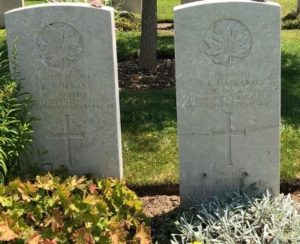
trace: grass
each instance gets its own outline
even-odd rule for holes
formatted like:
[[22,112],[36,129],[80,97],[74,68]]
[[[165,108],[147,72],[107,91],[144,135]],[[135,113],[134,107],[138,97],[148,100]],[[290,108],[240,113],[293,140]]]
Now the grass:
[[[174,17],[173,14],[173,8],[181,3],[181,0],[158,0],[158,22],[173,22]],[[275,2],[279,3],[282,7],[282,15],[284,16],[294,10],[296,10],[296,0],[273,0],[273,2]],[[27,6],[46,2],[45,0],[25,0],[25,5]]]
[[125,176],[128,183],[137,185],[152,184],[159,184],[174,183],[178,182],[177,136],[176,133],[176,103],[175,88],[171,89],[158,89],[146,91],[132,91],[126,90],[121,92],[120,96],[121,106],[122,129],[123,151],[123,157],[125,164]]
[[[125,90],[120,93],[122,121],[123,150],[125,170],[125,177],[128,183],[137,185],[146,184],[155,184],[178,183],[178,160],[176,126],[176,101],[174,89],[158,89],[146,91],[132,91]],[[300,179],[300,68],[300,30],[293,30],[291,31],[282,31],[282,115],[281,138],[281,173],[282,179]],[[119,61],[137,57],[138,53],[140,38],[139,32],[119,32],[117,35],[117,41]],[[174,53],[173,35],[169,34],[160,34],[158,44],[158,53],[160,57],[172,57]],[[283,14],[295,9],[296,0],[279,0],[283,7]],[[165,3],[161,6],[169,6],[173,4],[169,3]]]
[[45,3],[45,1],[41,0],[31,1],[33,0],[28,1],[30,0],[25,0],[25,6],[28,6],[38,4]]
[[[138,32],[119,32],[118,31],[117,36],[118,59],[120,61],[136,58],[138,55],[140,43],[140,33]],[[158,43],[158,57],[161,58],[170,58],[174,57],[174,38],[172,34],[168,33],[164,34],[159,34]]]
[[[125,91],[121,92],[121,103],[122,125],[123,147],[126,180],[131,184],[155,184],[178,183],[178,159],[176,130],[175,89],[170,89],[164,90],[158,89],[147,91]],[[300,81],[300,30],[282,31],[282,116],[281,139],[281,176],[283,180],[300,178]],[[168,39],[171,46],[171,39]]]
[[275,0],[272,2],[276,2],[280,4],[282,8],[282,15],[284,16],[288,13],[292,11],[296,10],[296,0]]
[[181,1],[182,0],[158,0],[158,21],[161,22],[173,22],[174,17],[173,14],[173,8],[178,5],[180,5]]
[[300,30],[295,31],[283,31],[282,34],[282,114],[281,143],[281,175],[283,179],[300,178],[300,81]]
[[[173,22],[173,10],[174,6],[179,5],[181,1],[179,0],[158,0],[158,21],[161,22]],[[25,5],[27,6],[42,3],[47,2],[44,0],[25,0]]]

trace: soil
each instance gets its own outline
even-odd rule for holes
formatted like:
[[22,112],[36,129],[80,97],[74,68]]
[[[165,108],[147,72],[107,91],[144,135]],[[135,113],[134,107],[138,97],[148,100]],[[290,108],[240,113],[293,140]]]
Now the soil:
[[148,72],[138,67],[138,60],[132,60],[124,62],[120,62],[118,66],[119,72],[119,85],[122,90],[122,88],[139,89],[160,88],[175,87],[175,61],[171,59],[164,59],[162,60],[158,60],[157,68],[152,72]]
[[[174,222],[184,210],[180,208],[179,185],[165,185],[163,186],[157,186],[131,187],[141,198],[141,199],[144,204],[144,213],[150,218],[153,240],[159,243],[169,243],[170,235],[176,232],[176,227]],[[138,60],[132,60],[119,63],[119,84],[121,89],[127,88],[128,89],[134,89],[141,90],[153,88],[164,88],[175,87],[175,61],[171,59],[164,59],[158,61],[157,69],[152,72],[148,72],[138,67]],[[291,194],[293,199],[299,204],[299,212],[300,210],[300,180],[294,180],[292,181],[287,181],[281,182],[281,192],[285,194]]]

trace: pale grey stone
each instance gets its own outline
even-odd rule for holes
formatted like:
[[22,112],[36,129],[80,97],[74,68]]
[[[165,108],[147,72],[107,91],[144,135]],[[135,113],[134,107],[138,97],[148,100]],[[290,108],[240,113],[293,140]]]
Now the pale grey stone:
[[0,28],[5,28],[4,13],[10,10],[22,7],[24,6],[24,0],[0,0]]
[[280,5],[273,3],[262,3],[243,0],[219,1],[206,0],[179,6],[175,8],[175,29],[176,77],[178,124],[180,163],[180,180],[181,196],[184,204],[190,204],[190,197],[202,197],[222,193],[226,190],[232,191],[237,190],[241,187],[256,182],[261,189],[271,189],[275,194],[279,192],[279,137],[280,115]]
[[[32,113],[41,120],[34,122],[34,148],[49,151],[45,156],[45,161],[53,163],[56,168],[63,163],[69,168],[71,173],[82,174],[90,173],[96,176],[122,177],[122,165],[117,65],[114,20],[114,11],[111,7],[93,8],[86,4],[57,3],[39,5],[9,12],[5,14],[7,29],[7,36],[11,65],[16,67],[15,75],[26,91],[31,93],[36,103]],[[13,65],[13,48],[14,44],[16,48],[16,65]]]

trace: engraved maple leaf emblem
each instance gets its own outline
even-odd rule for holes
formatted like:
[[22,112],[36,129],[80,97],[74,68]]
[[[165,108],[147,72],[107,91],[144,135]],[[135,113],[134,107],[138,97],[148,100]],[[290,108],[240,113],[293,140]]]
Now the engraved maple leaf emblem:
[[83,52],[83,40],[81,36],[75,28],[70,25],[63,23],[54,23],[45,27],[39,34],[37,40],[37,48],[38,54],[43,63],[51,67],[62,69],[67,68],[71,66],[76,63],[81,56]]
[[249,54],[252,46],[252,40],[250,32],[246,26],[238,20],[230,19],[222,19],[214,23],[214,24],[208,31],[204,39],[204,47],[205,53],[211,60],[212,58],[213,63],[225,66],[231,66],[240,62],[246,58]]

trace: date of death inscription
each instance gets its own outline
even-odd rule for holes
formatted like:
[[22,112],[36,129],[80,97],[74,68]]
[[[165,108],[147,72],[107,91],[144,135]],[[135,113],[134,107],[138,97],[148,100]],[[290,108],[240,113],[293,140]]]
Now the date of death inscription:
[[43,75],[41,80],[38,84],[37,89],[37,97],[33,97],[36,101],[34,109],[38,111],[43,110],[43,111],[70,110],[80,110],[95,109],[105,111],[109,110],[114,109],[115,105],[113,96],[109,97],[107,92],[102,91],[99,86],[91,85],[90,77],[88,75],[78,74],[67,74],[63,75],[59,74],[54,75]]

